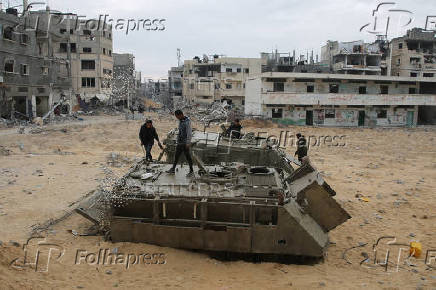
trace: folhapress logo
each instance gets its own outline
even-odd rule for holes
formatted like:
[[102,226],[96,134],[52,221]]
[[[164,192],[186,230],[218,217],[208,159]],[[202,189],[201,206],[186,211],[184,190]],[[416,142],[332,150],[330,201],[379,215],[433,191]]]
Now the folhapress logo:
[[59,261],[62,257],[64,255],[65,251],[63,247],[53,243],[48,243],[45,238],[37,237],[35,238],[29,238],[23,246],[24,256],[19,258],[14,259],[10,264],[11,267],[17,270],[22,270],[26,268],[31,268],[35,270],[35,272],[48,272],[50,263],[53,261]]

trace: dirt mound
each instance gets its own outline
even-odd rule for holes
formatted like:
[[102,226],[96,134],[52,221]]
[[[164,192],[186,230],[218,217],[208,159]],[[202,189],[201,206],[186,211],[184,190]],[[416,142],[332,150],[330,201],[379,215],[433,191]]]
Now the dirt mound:
[[241,122],[244,127],[263,128],[274,128],[278,126],[274,123],[268,120],[256,120],[252,119],[254,120],[245,120],[241,121]]

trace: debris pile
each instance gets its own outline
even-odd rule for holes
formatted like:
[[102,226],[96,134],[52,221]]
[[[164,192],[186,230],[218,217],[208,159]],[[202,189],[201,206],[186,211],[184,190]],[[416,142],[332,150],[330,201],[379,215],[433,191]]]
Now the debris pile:
[[122,156],[121,154],[113,152],[111,152],[107,157],[107,164],[111,166],[112,167],[121,167],[124,165],[130,165],[132,162],[132,160],[126,156]]
[[0,146],[0,156],[9,156],[11,153],[12,152],[3,146]]

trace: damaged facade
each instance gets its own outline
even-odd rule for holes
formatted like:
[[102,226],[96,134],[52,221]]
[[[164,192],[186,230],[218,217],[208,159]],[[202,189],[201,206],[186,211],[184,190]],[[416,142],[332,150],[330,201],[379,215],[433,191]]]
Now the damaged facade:
[[203,60],[196,56],[193,60],[186,60],[184,64],[183,83],[183,95],[188,101],[193,103],[210,104],[216,101],[226,101],[230,104],[241,106],[245,105],[245,81],[250,77],[261,73],[261,66],[266,60],[258,58],[243,58],[223,57],[216,55],[212,57],[203,56]]
[[[391,43],[390,57],[388,58],[391,63],[391,75],[396,76],[415,78],[421,78],[425,80],[421,82],[420,92],[425,93],[434,93],[434,86],[433,81],[436,80],[436,31],[427,31],[417,28],[413,29],[408,31],[406,35],[402,37],[393,39]],[[436,124],[436,111],[435,107],[427,106],[422,106],[420,109],[420,124]]]
[[340,126],[415,126],[420,123],[418,117],[423,107],[430,107],[434,109],[436,105],[436,80],[429,80],[421,78],[337,74],[282,73],[266,73],[247,81],[247,89],[245,115],[254,115],[269,118],[276,122],[291,125]]
[[182,96],[183,90],[183,75],[184,69],[183,65],[178,67],[172,67],[168,72],[169,93],[170,97],[172,98],[176,96]]
[[135,72],[135,57],[131,54],[122,54],[114,53],[113,56],[114,61],[113,90],[113,103],[116,104],[120,103],[125,106],[129,107],[133,105],[132,99],[136,95]]
[[380,39],[373,43],[364,43],[364,41],[343,42],[333,41],[328,41],[326,45],[321,48],[321,63],[328,65],[331,73],[347,74],[370,75],[386,75],[386,53],[388,45],[386,41]]
[[54,47],[56,57],[68,60],[71,64],[71,69],[72,89],[74,96],[72,101],[74,105],[77,104],[77,99],[79,97],[86,102],[95,97],[102,101],[108,100],[112,93],[112,80],[113,68],[112,45],[112,27],[108,25],[92,31],[88,29],[83,25],[78,25],[76,14],[71,19],[64,21],[59,25],[56,25],[55,30],[64,37],[64,41],[57,43]]
[[426,78],[436,78],[436,31],[426,31],[422,29],[415,28],[408,31],[406,35],[402,37],[393,39],[391,42],[391,54],[390,58],[391,64],[391,75],[393,76],[412,77],[417,78],[421,77]]
[[50,111],[53,106],[61,102],[64,104],[62,111],[67,114],[71,108],[68,102],[71,97],[71,78],[69,72],[69,65],[68,60],[56,57],[56,45],[66,40],[64,36],[50,28],[42,25],[28,29],[28,22],[37,17],[41,19],[41,23],[50,16],[50,11],[28,12],[27,16],[18,16],[17,10],[9,8],[7,13],[0,11],[0,101],[1,117],[10,119],[17,118],[31,120],[36,117],[43,117]]

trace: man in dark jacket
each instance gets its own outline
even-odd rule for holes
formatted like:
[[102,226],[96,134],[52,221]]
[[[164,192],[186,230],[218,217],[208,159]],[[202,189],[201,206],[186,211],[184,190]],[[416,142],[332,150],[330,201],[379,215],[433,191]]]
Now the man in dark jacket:
[[160,148],[163,149],[163,147],[159,140],[159,138],[155,128],[153,127],[152,120],[147,120],[145,124],[141,127],[139,135],[140,141],[141,139],[142,146],[144,146],[146,150],[146,160],[151,162],[152,158],[151,151],[154,144],[154,140],[157,140]]
[[295,135],[298,137],[297,144],[297,149],[294,156],[297,155],[298,155],[298,159],[301,163],[304,157],[307,156],[308,148],[307,144],[307,140],[305,138],[302,134],[299,133]]
[[183,114],[182,110],[175,111],[175,117],[179,120],[179,124],[176,150],[175,155],[174,162],[172,168],[166,173],[174,174],[179,158],[183,152],[190,167],[190,171],[187,176],[192,177],[194,176],[193,163],[192,158],[190,154],[191,141],[192,137],[192,131],[191,122],[189,118]]
[[227,136],[232,138],[233,139],[240,139],[241,135],[241,131],[242,127],[239,119],[235,119],[235,120],[230,126],[227,130],[226,133]]

